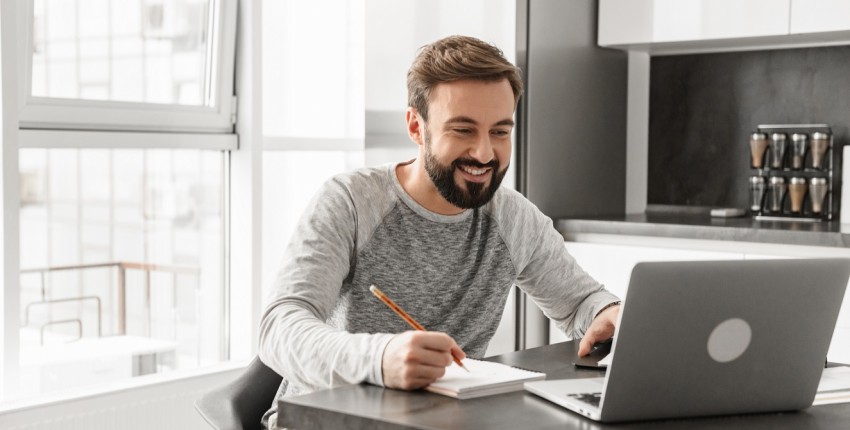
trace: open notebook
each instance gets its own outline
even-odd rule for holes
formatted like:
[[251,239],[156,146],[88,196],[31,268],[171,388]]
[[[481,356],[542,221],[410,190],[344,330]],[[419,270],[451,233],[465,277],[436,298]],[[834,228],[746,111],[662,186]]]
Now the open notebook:
[[447,368],[444,376],[425,388],[425,390],[435,393],[460,399],[466,399],[521,390],[524,382],[545,379],[544,373],[514,367],[503,364],[466,358],[462,361],[469,371],[469,373],[453,363]]

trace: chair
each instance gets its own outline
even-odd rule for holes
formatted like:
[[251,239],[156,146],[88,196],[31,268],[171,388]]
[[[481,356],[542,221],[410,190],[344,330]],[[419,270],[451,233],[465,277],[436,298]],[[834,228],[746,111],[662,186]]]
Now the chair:
[[208,392],[195,402],[195,408],[209,425],[218,430],[246,430],[261,429],[261,417],[270,407],[277,391],[282,381],[282,377],[262,362],[259,357],[255,357],[242,374],[233,381],[224,386]]

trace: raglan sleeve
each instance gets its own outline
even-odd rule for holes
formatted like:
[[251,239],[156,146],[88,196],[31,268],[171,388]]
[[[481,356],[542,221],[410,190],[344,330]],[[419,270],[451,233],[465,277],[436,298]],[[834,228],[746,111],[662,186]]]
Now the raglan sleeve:
[[267,296],[265,309],[260,321],[259,352],[261,360],[290,382],[310,391],[342,384],[365,382],[382,385],[381,362],[383,351],[392,335],[378,334],[350,333],[333,327],[326,323],[337,301],[343,281],[349,273],[352,259],[356,252],[357,211],[348,188],[336,178],[326,182],[314,197],[303,214],[286,249],[278,275]]
[[554,227],[552,220],[523,198],[518,198],[508,205],[515,217],[511,222],[504,223],[511,252],[518,275],[517,284],[568,337],[575,339],[583,337],[594,317],[606,306],[619,301],[618,297],[610,292],[601,284],[581,268],[574,258],[567,251],[563,237]]

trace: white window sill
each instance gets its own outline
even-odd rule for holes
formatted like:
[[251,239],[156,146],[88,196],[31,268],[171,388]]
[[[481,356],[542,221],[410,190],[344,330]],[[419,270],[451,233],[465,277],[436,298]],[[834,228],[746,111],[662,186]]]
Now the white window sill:
[[201,368],[168,373],[147,375],[92,387],[83,388],[57,393],[52,393],[35,397],[0,402],[0,415],[41,407],[59,404],[70,401],[91,398],[160,385],[165,385],[242,369],[248,366],[251,359],[243,359],[241,360],[232,360]]

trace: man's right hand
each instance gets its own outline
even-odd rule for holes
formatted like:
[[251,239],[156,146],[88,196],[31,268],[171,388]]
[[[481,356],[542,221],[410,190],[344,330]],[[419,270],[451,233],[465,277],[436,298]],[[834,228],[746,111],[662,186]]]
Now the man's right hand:
[[465,354],[451,337],[444,333],[424,331],[407,331],[394,336],[387,345],[382,360],[383,382],[386,387],[410,390],[421,388],[430,384],[445,374],[445,368],[453,362],[452,351],[460,358],[464,358]]

